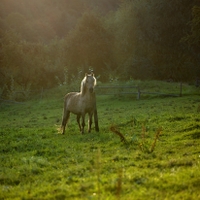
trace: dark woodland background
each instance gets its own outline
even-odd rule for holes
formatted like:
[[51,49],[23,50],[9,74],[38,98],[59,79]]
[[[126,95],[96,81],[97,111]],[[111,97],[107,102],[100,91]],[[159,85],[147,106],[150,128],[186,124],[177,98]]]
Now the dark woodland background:
[[127,80],[131,79],[152,80],[166,80],[191,82],[200,76],[200,0],[84,0],[0,0],[0,86],[2,95],[9,91],[19,88],[28,89],[50,88],[63,83],[68,84],[79,76],[83,77],[84,73],[92,69],[101,82],[114,79]]

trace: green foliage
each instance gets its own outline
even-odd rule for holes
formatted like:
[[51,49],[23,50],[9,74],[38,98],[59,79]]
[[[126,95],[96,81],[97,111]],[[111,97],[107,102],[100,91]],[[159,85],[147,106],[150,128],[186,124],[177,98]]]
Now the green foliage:
[[193,57],[193,63],[195,63],[196,67],[194,69],[194,74],[195,72],[198,78],[200,72],[199,65],[199,61],[200,61],[199,57],[200,53],[199,49],[200,41],[200,4],[198,7],[197,5],[192,8],[192,20],[190,22],[190,27],[191,29],[186,36],[182,38],[182,42],[186,44],[189,48],[189,49],[192,54],[192,55],[196,55]]
[[194,2],[186,0],[181,2],[179,1],[154,1],[123,1],[120,8],[114,13],[113,13],[108,21],[108,25],[112,30],[116,38],[115,47],[115,58],[119,66],[125,70],[121,70],[126,76],[131,76],[136,79],[162,79],[185,80],[190,80],[196,76],[195,68],[192,64],[193,56],[184,48],[180,44],[180,40],[188,29],[187,24],[191,15],[190,8],[192,8]]
[[27,100],[29,99],[31,95],[30,96],[31,90],[30,92],[31,85],[26,85],[26,87],[24,87],[20,85],[18,85],[15,81],[11,75],[10,80],[10,81],[5,84],[3,89],[2,94],[3,99],[6,99],[14,101],[22,101]]
[[[40,43],[33,43],[22,41],[20,35],[17,34],[11,31],[12,32],[6,32],[4,36],[1,41],[2,43],[2,57],[0,70],[1,72],[0,76],[2,77],[1,82],[1,87],[7,87],[10,91],[11,84],[10,80],[13,79],[17,85],[22,88],[28,88],[31,84],[32,89],[38,89],[42,87],[50,87],[54,86],[56,82],[55,75],[62,76],[64,66],[62,50],[62,46],[59,46],[60,42],[59,43],[56,39],[47,45],[44,45]],[[19,91],[19,88],[15,88],[15,89]]]
[[[200,174],[199,167],[199,154],[200,148],[199,144],[200,134],[199,129],[200,125],[199,94],[193,95],[186,95],[176,98],[172,97],[164,98],[146,98],[138,100],[132,96],[118,98],[111,96],[97,96],[97,104],[99,117],[100,133],[93,131],[89,134],[80,135],[76,121],[76,117],[72,114],[65,136],[57,134],[57,128],[61,123],[63,101],[61,97],[66,91],[65,86],[49,90],[43,99],[30,100],[23,104],[0,103],[0,111],[0,138],[1,142],[0,153],[0,199],[112,199],[132,199],[133,195],[135,199],[157,199],[199,199],[199,181]],[[129,144],[121,142],[118,137],[111,132],[109,127],[115,123]],[[155,137],[159,127],[162,127],[162,133],[159,137]],[[154,88],[155,83],[148,82],[149,88]],[[193,86],[188,86],[188,90],[193,90]],[[142,149],[137,145],[142,142]]]
[[86,12],[82,17],[74,30],[70,32],[66,39],[66,58],[67,66],[72,66],[69,70],[72,74],[80,65],[86,72],[88,69],[88,67],[92,67],[98,75],[102,73],[105,67],[105,63],[111,62],[112,58],[112,53],[111,49],[113,41],[112,36],[106,29],[100,16],[93,12]]
[[188,41],[190,45],[197,45],[195,46],[199,45],[200,37],[200,6],[195,6],[192,8],[192,12],[193,18],[191,22],[191,34],[186,37],[186,38],[184,39]]
[[160,80],[191,81],[199,76],[199,9],[199,3],[195,0],[171,1],[149,0],[141,1],[137,0],[131,1],[118,1],[110,0],[106,1],[88,0],[83,1],[79,0],[62,0],[58,1],[52,0],[41,0],[31,1],[21,0],[17,1],[11,0],[6,1],[1,1],[0,14],[0,42],[1,46],[0,65],[0,82],[1,92],[5,87],[10,93],[11,79],[15,81],[15,93],[22,89],[20,88],[39,90],[46,88],[54,87],[58,84],[72,84],[71,81],[81,70],[83,74],[92,68],[96,76],[100,77],[101,81],[122,80],[126,80],[131,78],[143,80],[150,80],[155,79]]

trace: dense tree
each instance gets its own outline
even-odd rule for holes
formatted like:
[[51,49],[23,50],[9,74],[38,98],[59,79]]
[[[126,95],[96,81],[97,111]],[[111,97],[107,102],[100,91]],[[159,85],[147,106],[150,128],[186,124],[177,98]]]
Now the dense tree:
[[93,68],[98,75],[104,73],[106,63],[109,64],[112,62],[112,51],[113,37],[105,27],[101,17],[93,12],[87,12],[82,17],[74,30],[70,32],[66,39],[66,63],[71,73],[75,73],[77,68],[81,68],[87,72],[88,68]]
[[194,6],[192,10],[192,20],[190,21],[190,25],[191,29],[188,34],[184,37],[182,38],[182,42],[186,44],[187,44],[188,50],[192,56],[192,65],[193,63],[194,73],[195,73],[197,78],[199,78],[200,76],[200,6]]
[[77,75],[77,72],[87,72],[89,68],[92,68],[97,76],[100,75],[102,81],[115,77],[123,79],[133,78],[138,79],[172,79],[176,81],[189,81],[200,75],[200,4],[198,0],[146,0],[142,1],[138,0],[84,0],[37,0],[33,1],[21,0],[0,0],[0,81],[1,93],[6,90],[11,91],[18,88],[31,88],[51,87],[57,84],[58,79],[61,83],[67,79],[70,81],[70,77],[66,77],[66,71],[68,76]]
[[34,89],[39,89],[45,86],[45,88],[54,86],[56,83],[55,75],[63,74],[62,73],[61,69],[64,68],[62,60],[62,50],[60,47],[59,42],[55,40],[47,45],[40,43],[35,43],[27,42],[22,40],[21,36],[12,31],[9,31],[4,34],[1,40],[1,53],[2,53],[0,69],[0,85],[3,90],[4,95],[11,92],[11,90],[25,90],[31,86],[33,90]]
[[180,40],[188,30],[188,21],[190,20],[192,7],[195,3],[195,1],[186,0],[182,1],[160,1],[156,0],[144,1],[135,0],[133,1],[124,1],[121,5],[120,9],[112,15],[108,21],[109,27],[112,27],[114,33],[116,38],[116,49],[115,54],[118,61],[117,63],[123,68],[125,67],[127,73],[135,78],[149,78],[163,79],[184,80],[190,79],[194,76],[194,72],[191,68],[191,55],[189,55],[186,48],[181,44]]

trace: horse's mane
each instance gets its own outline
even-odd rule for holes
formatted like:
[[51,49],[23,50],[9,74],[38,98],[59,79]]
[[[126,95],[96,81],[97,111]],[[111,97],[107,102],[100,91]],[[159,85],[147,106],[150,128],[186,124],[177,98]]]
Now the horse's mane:
[[80,93],[83,95],[85,94],[86,90],[86,81],[88,77],[92,77],[94,80],[94,87],[96,84],[96,78],[95,78],[93,73],[89,74],[86,73],[84,78],[83,79],[81,83]]

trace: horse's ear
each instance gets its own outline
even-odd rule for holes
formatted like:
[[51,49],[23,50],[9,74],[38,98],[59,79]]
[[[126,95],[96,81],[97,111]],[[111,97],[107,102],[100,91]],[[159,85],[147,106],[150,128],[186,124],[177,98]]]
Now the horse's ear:
[[85,77],[88,76],[87,72],[86,74],[85,72]]

